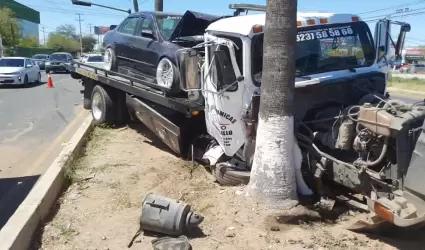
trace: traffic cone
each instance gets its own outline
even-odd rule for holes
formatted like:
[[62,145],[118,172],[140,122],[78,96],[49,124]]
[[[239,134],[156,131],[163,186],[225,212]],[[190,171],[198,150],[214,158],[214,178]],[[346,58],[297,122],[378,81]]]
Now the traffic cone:
[[50,73],[48,75],[47,85],[45,86],[48,88],[53,88],[53,86],[54,88],[53,83]]

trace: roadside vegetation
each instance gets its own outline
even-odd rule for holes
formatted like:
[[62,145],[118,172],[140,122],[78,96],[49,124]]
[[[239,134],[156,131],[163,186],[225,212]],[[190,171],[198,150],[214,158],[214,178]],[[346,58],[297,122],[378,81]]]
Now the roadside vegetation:
[[[390,76],[388,87],[392,87],[393,88],[407,90],[412,91],[425,92],[425,79],[417,78],[419,77],[414,77],[410,79],[407,78],[393,77]],[[404,91],[400,91],[396,90],[398,91],[389,91],[392,92],[399,92],[402,94],[407,94],[407,92],[405,93],[401,93]],[[421,97],[425,97],[420,93],[418,93],[417,96]],[[416,96],[414,93],[409,92],[409,95],[413,95]]]

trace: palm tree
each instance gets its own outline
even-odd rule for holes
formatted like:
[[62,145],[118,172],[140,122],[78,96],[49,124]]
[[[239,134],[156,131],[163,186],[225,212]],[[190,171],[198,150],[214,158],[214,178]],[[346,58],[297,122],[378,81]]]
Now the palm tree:
[[294,115],[293,106],[295,75],[295,60],[297,25],[297,0],[268,0],[267,4],[264,43],[263,68],[259,119],[254,159],[250,181],[247,187],[247,193],[258,201],[266,202],[270,206],[274,208],[291,208],[298,204],[295,165],[301,164],[301,154],[294,137]]

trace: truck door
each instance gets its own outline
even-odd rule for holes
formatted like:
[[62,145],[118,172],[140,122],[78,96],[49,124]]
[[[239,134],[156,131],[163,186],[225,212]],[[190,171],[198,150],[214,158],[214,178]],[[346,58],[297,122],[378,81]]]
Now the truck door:
[[[375,28],[375,34],[374,38],[375,42],[376,56],[377,64],[381,67],[387,67],[393,63],[391,62],[400,61],[402,58],[402,51],[404,46],[405,38],[406,33],[410,31],[410,25],[406,23],[394,21],[384,19],[377,22]],[[394,26],[392,25],[396,25],[400,26],[400,30],[398,36],[397,41],[393,41],[391,34],[392,34],[391,30]]]
[[234,155],[245,142],[245,128],[242,121],[244,82],[240,69],[236,61],[233,43],[229,40],[215,37],[207,34],[204,38],[208,41],[214,41],[214,45],[206,48],[206,69],[203,76],[205,80],[204,83],[205,113],[207,128],[208,132],[217,140],[226,155],[230,156]]

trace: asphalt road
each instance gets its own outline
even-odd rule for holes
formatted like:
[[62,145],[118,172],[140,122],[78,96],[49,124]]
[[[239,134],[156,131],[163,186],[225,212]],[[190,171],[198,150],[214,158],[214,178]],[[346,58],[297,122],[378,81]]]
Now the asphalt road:
[[83,88],[77,80],[72,79],[68,74],[52,74],[54,88],[46,88],[47,77],[43,72],[41,84],[33,84],[26,88],[16,87],[0,87],[0,229],[26,196],[39,177],[47,169],[81,124],[88,113],[82,107],[82,96],[79,91]]

